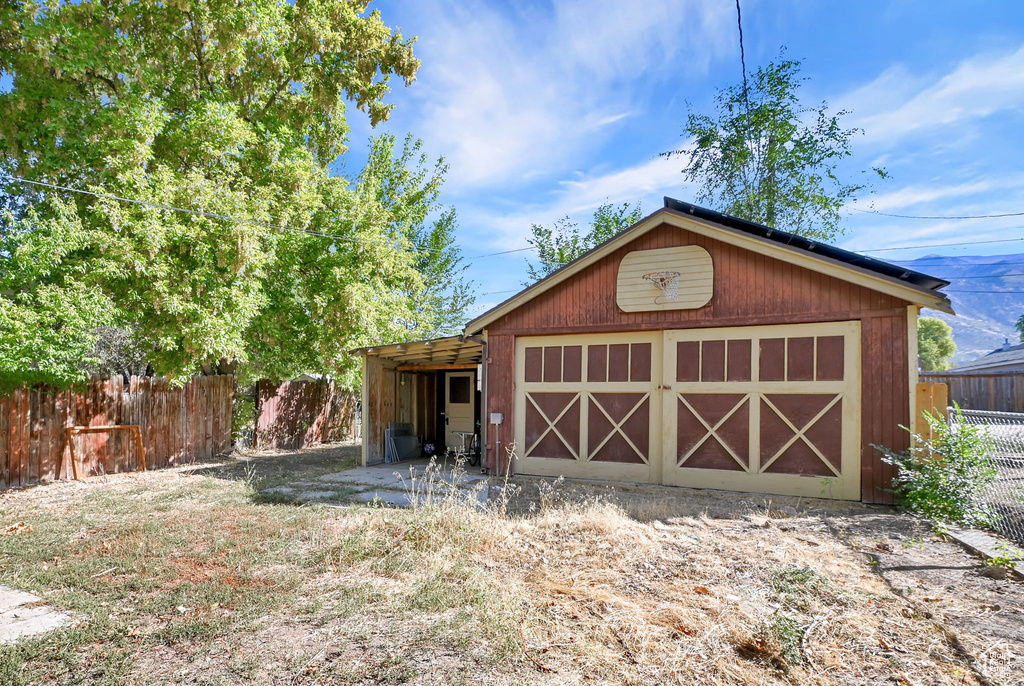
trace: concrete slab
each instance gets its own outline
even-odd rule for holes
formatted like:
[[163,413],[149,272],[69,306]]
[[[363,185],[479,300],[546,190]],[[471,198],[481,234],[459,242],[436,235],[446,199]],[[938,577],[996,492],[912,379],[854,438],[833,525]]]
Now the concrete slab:
[[33,594],[21,591],[5,586],[0,586],[0,613],[4,613],[24,604],[41,602],[41,598]]
[[[949,528],[948,533],[951,538],[970,552],[977,555],[986,560],[1007,555],[1006,551],[1016,548],[1010,542],[994,534],[981,530],[971,529]],[[1024,580],[1024,575],[1021,570],[1008,569],[1006,574]]]
[[[420,480],[432,476],[435,482],[451,484],[455,478],[453,474],[453,465],[440,463],[435,467],[432,475],[428,475],[427,471],[430,464],[428,460],[415,460],[405,462],[359,467],[341,472],[317,477],[320,482],[383,488],[389,490],[408,490],[413,479]],[[458,488],[471,488],[488,478],[482,474],[461,473],[455,484]]]
[[72,621],[72,615],[57,611],[47,606],[27,606],[31,604],[42,602],[41,597],[4,586],[0,586],[0,644],[14,643],[22,637],[42,634],[64,626]]
[[300,493],[295,497],[301,500],[318,500],[335,498],[338,495],[336,491],[308,491]]

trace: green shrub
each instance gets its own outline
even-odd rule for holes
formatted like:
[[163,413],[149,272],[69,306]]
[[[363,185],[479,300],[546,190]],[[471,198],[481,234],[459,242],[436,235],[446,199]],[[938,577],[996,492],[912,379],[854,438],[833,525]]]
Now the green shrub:
[[969,526],[991,526],[999,517],[984,500],[985,494],[998,475],[991,458],[993,441],[986,429],[965,423],[959,406],[954,406],[955,422],[924,412],[931,430],[932,440],[915,433],[912,449],[898,454],[887,448],[875,445],[885,463],[896,466],[898,471],[893,480],[893,489],[903,506],[912,512],[944,524],[961,524]]

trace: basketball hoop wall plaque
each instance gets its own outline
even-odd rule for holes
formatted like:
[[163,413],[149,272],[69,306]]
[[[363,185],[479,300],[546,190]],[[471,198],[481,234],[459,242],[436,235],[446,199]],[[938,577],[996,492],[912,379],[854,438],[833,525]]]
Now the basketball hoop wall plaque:
[[617,282],[617,306],[624,312],[695,309],[708,305],[713,293],[713,265],[711,255],[701,247],[692,245],[630,252],[622,260],[619,266]]

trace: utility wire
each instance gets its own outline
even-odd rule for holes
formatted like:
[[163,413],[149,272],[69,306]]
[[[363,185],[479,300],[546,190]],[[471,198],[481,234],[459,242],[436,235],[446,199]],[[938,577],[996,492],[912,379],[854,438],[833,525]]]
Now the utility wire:
[[940,277],[950,280],[975,279],[997,279],[1007,277],[1019,277],[1024,276],[1024,273],[1013,273],[1009,274],[979,275],[957,276]]
[[876,249],[860,249],[854,251],[863,253],[870,252],[880,252],[927,248],[938,247],[949,247],[988,244],[1014,242],[1023,242],[1024,238],[1013,238],[1011,239],[1003,239],[980,241],[973,241],[950,243],[905,246]]
[[1024,216],[1024,212],[1007,213],[984,215],[943,216],[925,216],[907,215],[888,213],[872,210],[868,210],[857,208],[849,208],[854,211],[888,217],[907,219],[932,220],[961,220],[984,219]]
[[[99,198],[116,200],[154,208],[185,213],[193,215],[258,226],[278,230],[288,231],[353,243],[383,247],[388,247],[387,243],[318,232],[228,215],[149,202],[44,182],[28,180],[14,177],[7,183],[23,183],[87,195]],[[856,252],[868,253],[939,247],[951,247],[1014,242],[1024,242],[1024,238],[1013,238],[982,241],[969,241],[950,243],[928,244],[857,250]],[[537,245],[526,247],[465,257],[467,262],[480,259],[537,249]],[[424,251],[441,253],[445,250],[411,243],[411,247]]]
[[[238,223],[249,224],[277,230],[289,231],[359,244],[379,246],[385,246],[389,244],[373,241],[318,232],[309,230],[228,215],[149,202],[65,186],[13,177],[8,183],[23,183],[92,196],[94,197],[121,201],[158,209],[173,211]],[[466,257],[468,261],[536,249],[536,245],[527,247]],[[444,253],[445,250],[412,243],[411,247],[430,252]]]
[[[947,261],[942,261],[938,262],[932,261],[927,262],[907,261],[894,262],[893,263],[902,266],[947,266],[952,268],[961,267],[986,267],[1017,266],[1024,265],[1024,262],[991,262],[969,263],[961,265],[953,264]],[[952,259],[964,259],[953,256]]]
[[[243,224],[248,224],[277,230],[288,231],[359,244],[383,247],[388,247],[388,243],[342,236],[317,232],[305,229],[245,218],[199,210],[194,210],[144,201],[54,184],[24,179],[15,177],[8,183],[24,183],[77,193],[105,199],[117,200],[153,208],[179,212]],[[411,247],[425,251],[443,253],[445,250],[411,243]]]
[[745,62],[745,56],[741,15],[740,0],[736,0],[737,24],[738,29],[741,63],[743,90],[744,101],[747,116],[749,116],[750,110],[748,96],[748,89],[747,76]]

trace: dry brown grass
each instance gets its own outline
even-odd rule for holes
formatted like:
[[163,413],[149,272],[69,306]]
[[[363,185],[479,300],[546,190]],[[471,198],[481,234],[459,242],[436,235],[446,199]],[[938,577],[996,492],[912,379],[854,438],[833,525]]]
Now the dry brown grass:
[[[113,478],[86,486],[61,484],[0,497],[0,527],[23,520],[32,531],[0,538],[0,580],[45,594],[47,602],[76,611],[83,619],[76,627],[0,653],[24,683],[266,683],[323,684],[440,683],[958,684],[979,682],[943,619],[888,587],[865,557],[832,532],[823,516],[782,511],[755,498],[698,507],[651,491],[620,506],[568,486],[546,487],[530,506],[498,499],[482,509],[461,491],[421,482],[424,507],[411,511],[368,507],[312,508],[260,502],[243,482],[168,472]],[[117,572],[93,577],[113,565]]]
[[665,683],[764,684],[780,682],[823,684],[877,683],[891,678],[913,684],[958,683],[971,672],[931,621],[915,613],[842,544],[826,536],[814,537],[780,530],[777,521],[713,520],[701,517],[677,519],[658,528],[638,522],[611,505],[591,504],[579,507],[564,506],[509,524],[510,535],[495,556],[501,560],[500,573],[516,579],[531,606],[524,626],[527,651],[540,669],[562,679],[633,684]]

